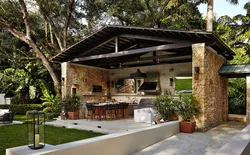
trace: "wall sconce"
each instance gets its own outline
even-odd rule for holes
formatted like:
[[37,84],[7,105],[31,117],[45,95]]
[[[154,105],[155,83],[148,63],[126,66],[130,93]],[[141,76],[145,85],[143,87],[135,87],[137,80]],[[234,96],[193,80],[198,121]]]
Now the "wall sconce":
[[173,72],[174,70],[172,67],[169,71],[169,72]]
[[200,72],[200,68],[198,67],[194,67],[194,71],[195,73],[199,73]]
[[170,86],[173,86],[174,79],[172,78],[168,79],[170,80]]

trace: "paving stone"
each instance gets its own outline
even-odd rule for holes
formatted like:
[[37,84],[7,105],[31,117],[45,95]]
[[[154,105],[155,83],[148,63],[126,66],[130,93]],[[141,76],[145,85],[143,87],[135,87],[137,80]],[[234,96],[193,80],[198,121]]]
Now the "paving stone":
[[187,155],[212,155],[224,145],[234,136],[239,132],[245,127],[245,124],[237,122],[227,122],[227,123],[219,126],[204,133],[198,132],[192,134],[188,134],[180,133],[164,140],[148,147],[144,149],[133,154],[131,155]]

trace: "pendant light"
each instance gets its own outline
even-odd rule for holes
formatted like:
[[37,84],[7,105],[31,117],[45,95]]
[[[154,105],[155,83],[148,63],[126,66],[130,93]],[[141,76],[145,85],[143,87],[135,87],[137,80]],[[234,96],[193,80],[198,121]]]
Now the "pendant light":
[[132,73],[130,74],[130,78],[136,79],[140,79],[148,77],[147,76],[147,74],[146,73],[142,73],[139,68],[138,70],[137,68],[137,72],[136,73]]

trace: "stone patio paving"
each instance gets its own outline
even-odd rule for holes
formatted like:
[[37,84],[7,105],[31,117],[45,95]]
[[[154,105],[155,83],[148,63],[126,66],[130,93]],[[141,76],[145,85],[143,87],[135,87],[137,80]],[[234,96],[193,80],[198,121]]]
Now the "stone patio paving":
[[134,155],[212,155],[224,145],[233,137],[245,127],[245,124],[237,122],[228,122],[224,124],[210,130],[204,133],[200,132],[197,132],[192,134],[188,134],[180,133],[162,141],[157,143],[142,150],[133,154]]
[[78,120],[57,120],[52,122],[48,122],[45,124],[49,125],[58,126],[69,128],[73,128],[83,130],[89,130],[97,132],[105,133],[109,134],[114,133],[124,132],[130,130],[147,127],[151,126],[150,124],[146,123],[138,123],[134,122],[133,118],[125,118],[127,119],[114,120],[110,120],[108,121],[104,120],[100,121],[96,120],[88,120],[84,119]]
[[7,125],[21,124],[24,122],[16,121],[11,122],[13,123],[4,123],[0,122],[0,126]]

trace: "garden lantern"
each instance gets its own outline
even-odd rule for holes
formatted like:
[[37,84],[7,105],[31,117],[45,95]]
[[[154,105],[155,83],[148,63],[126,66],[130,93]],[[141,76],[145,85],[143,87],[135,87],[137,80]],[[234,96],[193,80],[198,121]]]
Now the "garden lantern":
[[44,147],[45,145],[45,114],[43,112],[31,111],[33,112],[28,112],[27,117],[27,122],[28,140],[28,147],[32,149],[40,149]]

